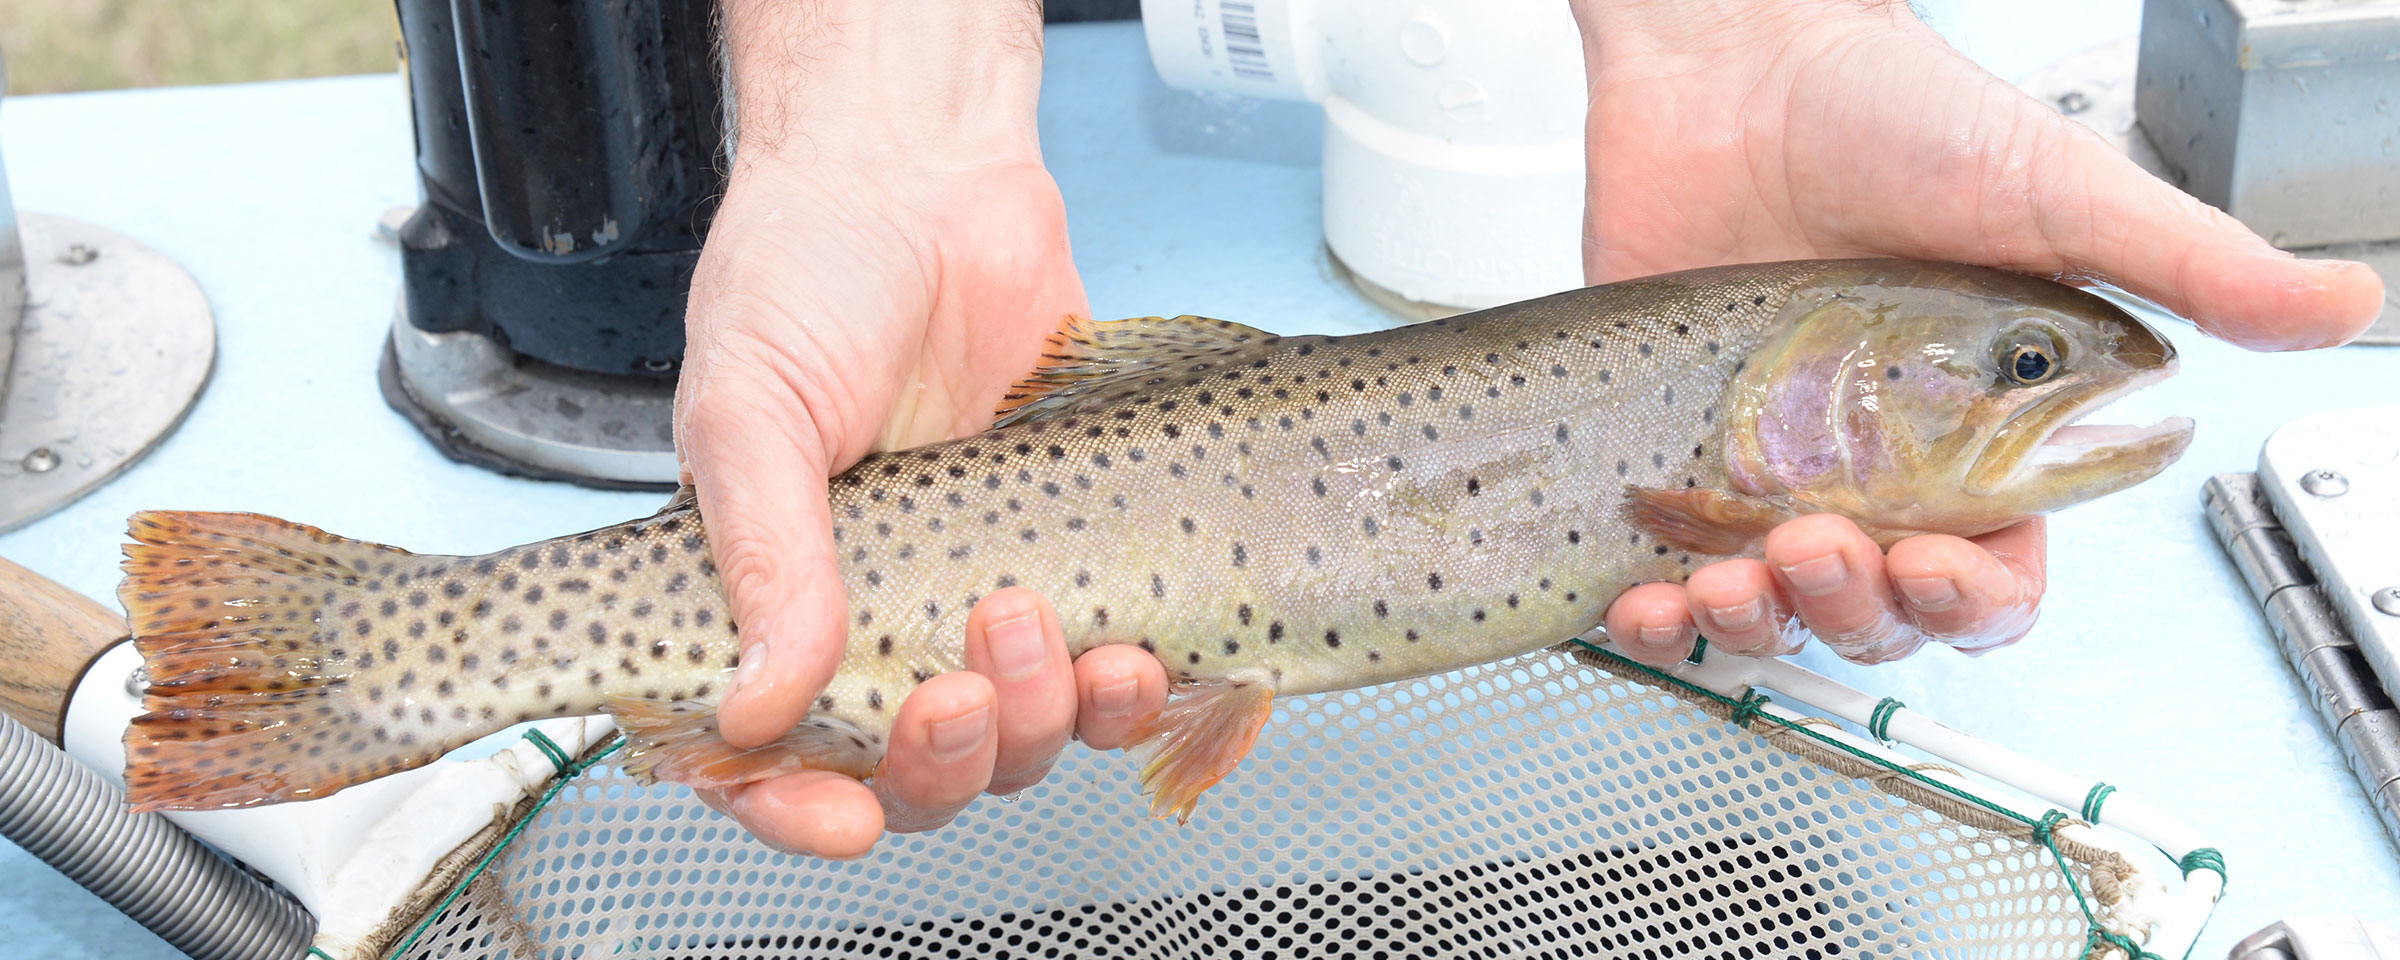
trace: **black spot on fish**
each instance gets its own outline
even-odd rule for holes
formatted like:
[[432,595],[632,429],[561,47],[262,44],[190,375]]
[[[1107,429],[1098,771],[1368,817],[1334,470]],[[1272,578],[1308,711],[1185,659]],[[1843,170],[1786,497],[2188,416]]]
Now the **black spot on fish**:
[[1443,577],[1439,572],[1429,573],[1427,580],[1428,589],[1434,591],[1440,591],[1443,587]]
[[1339,648],[1341,645],[1341,639],[1337,630],[1328,629],[1324,635],[1324,643],[1330,648]]

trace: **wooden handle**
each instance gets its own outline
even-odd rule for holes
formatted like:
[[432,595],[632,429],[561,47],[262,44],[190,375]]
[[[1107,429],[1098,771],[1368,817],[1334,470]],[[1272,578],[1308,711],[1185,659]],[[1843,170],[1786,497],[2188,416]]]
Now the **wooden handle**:
[[89,598],[4,559],[0,559],[0,709],[55,744],[60,742],[66,702],[89,664],[102,652],[130,636],[124,618]]

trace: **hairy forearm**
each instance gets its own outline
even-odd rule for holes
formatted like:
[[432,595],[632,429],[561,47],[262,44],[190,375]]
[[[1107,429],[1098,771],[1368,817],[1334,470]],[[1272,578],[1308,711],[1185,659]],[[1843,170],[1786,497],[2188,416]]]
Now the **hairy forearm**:
[[1041,73],[1040,0],[725,0],[723,24],[735,109],[737,163],[966,163],[1029,158],[1037,150],[1033,120]]

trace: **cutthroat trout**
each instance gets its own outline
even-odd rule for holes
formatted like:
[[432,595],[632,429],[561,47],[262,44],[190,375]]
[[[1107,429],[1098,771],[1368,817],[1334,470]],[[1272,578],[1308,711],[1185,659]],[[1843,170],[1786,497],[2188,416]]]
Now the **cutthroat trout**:
[[421,556],[258,515],[148,512],[132,517],[121,593],[150,677],[146,708],[127,731],[129,793],[136,809],[230,807],[314,797],[422,764],[517,721],[608,712],[617,720],[636,774],[700,785],[730,784],[806,768],[869,776],[903,697],[933,675],[963,669],[963,622],[981,594],[1018,584],[1053,600],[1073,651],[1126,642],[1156,654],[1182,695],[1139,732],[1154,811],[1183,815],[1250,750],[1272,699],[1417,677],[1518,655],[1590,630],[1621,590],[1755,550],[1770,527],[1801,512],[1841,513],[1885,541],[1921,532],[1975,535],[2141,482],[2176,459],[2191,435],[2180,417],[2145,429],[2068,426],[2088,411],[2174,370],[2174,350],[2152,330],[2100,298],[2055,283],[1955,265],[1889,261],[1819,261],[1706,269],[1597,287],[1354,337],[1280,336],[1193,316],[1066,324],[984,434],[866,457],[829,485],[851,630],[839,671],[799,728],[774,744],[743,751],[717,737],[712,717],[739,654],[702,518],[687,496],[650,518],[477,557]]

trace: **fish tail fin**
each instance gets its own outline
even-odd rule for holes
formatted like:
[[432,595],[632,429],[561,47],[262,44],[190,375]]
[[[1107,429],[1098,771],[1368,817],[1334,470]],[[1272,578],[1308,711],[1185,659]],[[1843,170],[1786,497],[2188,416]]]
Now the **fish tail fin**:
[[670,701],[611,696],[604,704],[628,742],[622,762],[626,771],[644,782],[671,781],[702,788],[724,787],[807,770],[831,771],[862,780],[869,777],[882,752],[881,741],[840,721],[822,717],[808,717],[782,738],[755,748],[738,748],[720,737],[716,720],[717,703],[693,699]]
[[489,716],[432,716],[430,705],[414,702],[415,673],[396,661],[400,647],[423,648],[400,633],[406,619],[392,617],[391,601],[404,599],[418,581],[428,587],[461,558],[421,556],[260,515],[151,511],[130,518],[119,593],[148,677],[144,714],[133,719],[125,734],[127,790],[134,811],[215,809],[322,797],[340,789],[424,764],[457,746],[507,724]]
[[1159,714],[1135,728],[1131,746],[1148,754],[1141,775],[1145,792],[1151,795],[1153,816],[1175,815],[1181,824],[1189,821],[1202,794],[1230,774],[1249,753],[1271,712],[1274,689],[1265,683],[1239,681],[1206,685],[1169,703]]

